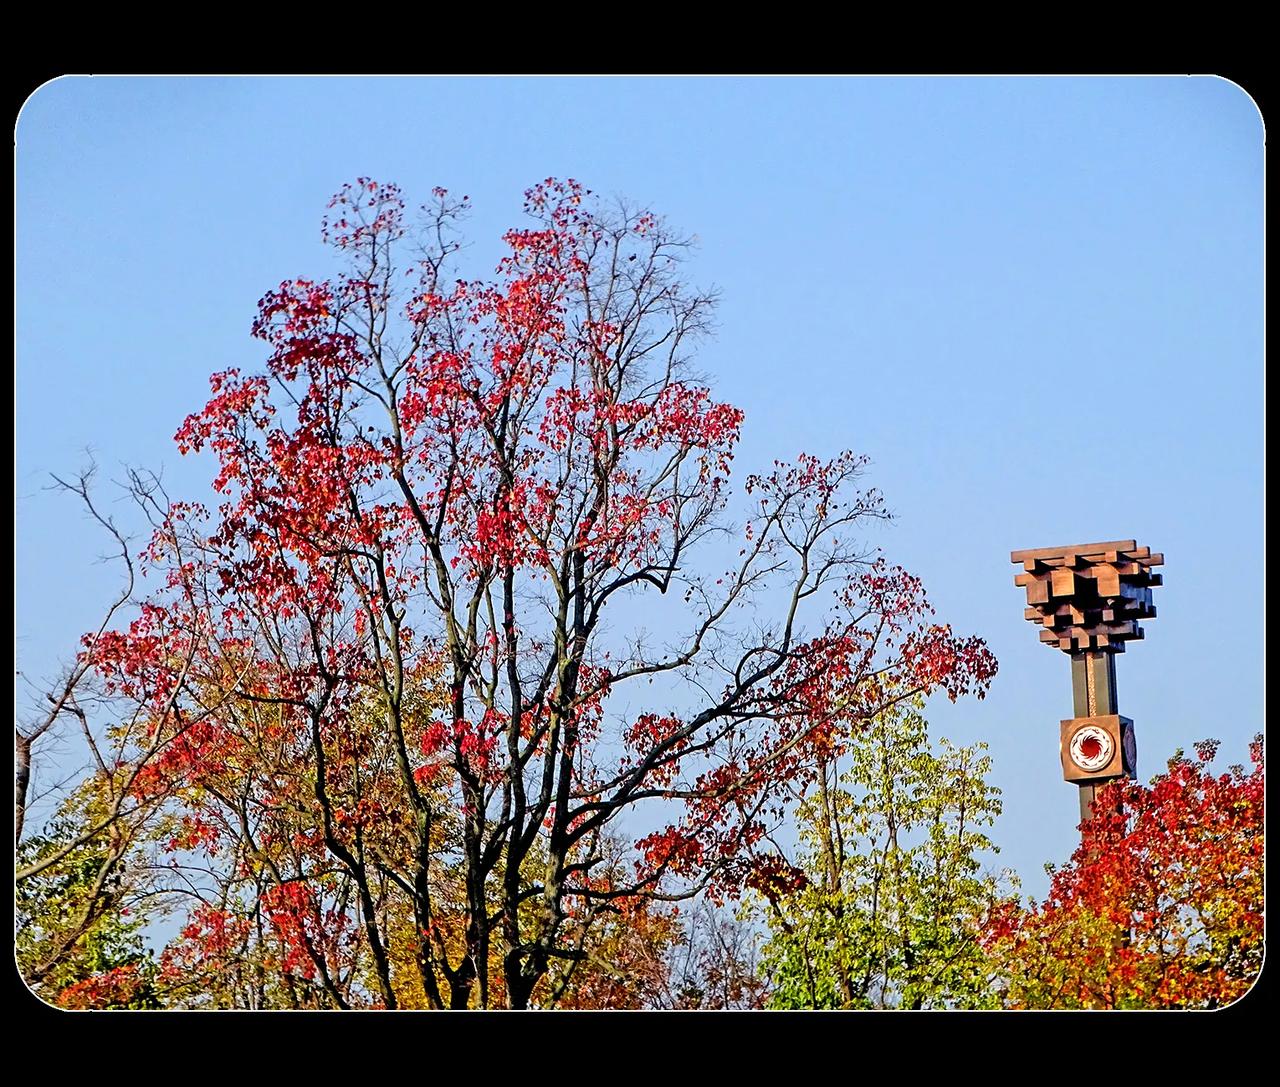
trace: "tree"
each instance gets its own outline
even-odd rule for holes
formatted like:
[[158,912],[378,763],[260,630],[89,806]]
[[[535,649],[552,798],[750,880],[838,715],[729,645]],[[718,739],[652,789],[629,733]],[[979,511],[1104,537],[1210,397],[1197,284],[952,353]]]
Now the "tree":
[[334,197],[323,230],[345,265],[331,281],[289,280],[263,297],[253,332],[268,348],[265,374],[216,373],[210,401],[177,431],[182,452],[212,451],[221,506],[175,503],[166,510],[147,553],[148,573],[165,581],[130,630],[92,645],[92,664],[138,697],[137,675],[153,676],[172,708],[151,716],[145,743],[164,747],[132,787],[174,818],[173,862],[194,871],[188,890],[201,902],[160,964],[173,998],[237,1006],[526,1006],[569,1001],[596,951],[637,915],[660,928],[663,902],[737,893],[767,859],[759,847],[798,789],[892,705],[921,693],[984,694],[996,665],[983,643],[935,622],[919,582],[857,543],[858,529],[887,515],[878,492],[858,489],[866,459],[845,453],[828,462],[808,455],[745,480],[746,510],[736,525],[728,517],[728,478],[743,415],[693,378],[689,351],[708,328],[714,298],[679,277],[690,244],[651,213],[600,201],[575,182],[544,181],[525,194],[530,226],[509,231],[493,284],[451,278],[465,205],[439,188],[415,226],[395,188],[363,178]]
[[741,908],[735,914],[704,900],[686,924],[679,940],[668,955],[668,992],[659,1007],[687,1010],[751,1010],[765,1007],[768,991],[760,969],[760,932]]
[[985,832],[1000,812],[999,790],[985,781],[991,765],[983,744],[956,749],[943,738],[936,750],[929,740],[918,697],[877,714],[846,760],[827,762],[818,776],[817,790],[799,805],[801,858],[794,866],[781,857],[773,878],[759,884],[770,936],[762,959],[772,990],[769,1006],[781,1008],[991,1007],[990,967],[981,944],[981,920],[998,894],[996,877],[982,873],[983,854],[995,850]]
[[64,801],[43,832],[28,836],[18,847],[18,866],[31,874],[18,881],[16,889],[15,957],[32,990],[49,1002],[71,1007],[158,1007],[154,987],[154,965],[142,939],[143,916],[137,911],[146,900],[147,883],[137,864],[141,845],[124,829],[113,834],[85,835],[85,827],[99,824],[110,801],[101,779],[91,777]]
[[1209,769],[1219,742],[1203,741],[1192,758],[1178,751],[1149,785],[1120,780],[1099,791],[1092,819],[1083,825],[1082,841],[1068,865],[1054,872],[1046,901],[1024,908],[1014,901],[1004,901],[990,915],[985,939],[1000,971],[1004,1003],[1018,1008],[1213,1008],[1228,1005],[1250,989],[1262,966],[1263,948],[1264,763],[1261,734],[1250,744],[1251,771],[1237,765],[1216,776]]
[[[41,741],[51,736],[67,719],[75,719],[91,742],[86,714],[82,705],[92,681],[92,661],[82,654],[54,683],[46,685],[36,703],[36,708],[15,726],[15,845],[21,845],[28,811],[32,801],[33,757]],[[58,488],[78,496],[90,516],[112,539],[124,576],[120,591],[105,609],[97,633],[102,634],[108,630],[117,614],[132,600],[135,587],[135,570],[128,543],[112,520],[99,511],[91,493],[91,485],[97,467],[91,464],[70,481],[53,477]]]
[[[96,466],[92,464],[69,481],[53,477],[58,488],[78,497],[91,518],[110,537],[123,580],[96,629],[82,637],[82,650],[56,681],[44,686],[35,707],[15,728],[16,957],[22,975],[37,995],[66,1006],[156,1006],[154,963],[144,947],[145,920],[161,918],[180,889],[165,882],[171,871],[157,869],[153,862],[169,821],[164,790],[146,784],[204,715],[198,713],[174,720],[176,685],[187,669],[179,648],[185,632],[173,629],[147,640],[139,631],[149,621],[146,607],[124,637],[112,623],[136,608],[137,570],[130,543],[91,493]],[[133,471],[124,489],[139,511],[153,516],[167,504],[157,479]],[[28,833],[31,812],[49,811],[37,833]],[[132,650],[143,644],[160,665],[148,667]]]

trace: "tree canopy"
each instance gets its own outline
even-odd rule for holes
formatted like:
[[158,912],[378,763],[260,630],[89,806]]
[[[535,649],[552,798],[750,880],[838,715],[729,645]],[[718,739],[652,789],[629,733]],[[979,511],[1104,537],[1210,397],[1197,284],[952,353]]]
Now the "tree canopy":
[[111,818],[85,816],[66,851],[32,862],[44,872],[129,819],[145,861],[114,854],[102,871],[145,873],[155,897],[176,911],[179,930],[155,968],[173,1003],[227,1007],[556,1006],[584,992],[601,947],[648,929],[659,957],[680,942],[666,924],[669,904],[703,894],[719,901],[777,869],[769,835],[832,758],[862,742],[871,721],[916,696],[984,694],[997,666],[983,642],[935,620],[920,583],[860,539],[887,512],[880,494],[861,485],[865,457],[800,455],[729,487],[743,414],[695,378],[692,351],[709,329],[714,297],[685,279],[690,242],[651,212],[601,200],[574,181],[545,180],[525,193],[526,225],[509,231],[492,281],[458,277],[464,199],[440,189],[412,215],[395,186],[360,178],[335,195],[322,227],[342,266],[331,279],[290,279],[264,295],[252,330],[267,351],[264,369],[215,373],[209,401],[177,430],[180,451],[213,454],[220,505],[169,500],[152,481],[134,481],[155,529],[143,560],[150,590],[129,621],[86,636],[80,663],[96,685],[95,718],[84,722]]

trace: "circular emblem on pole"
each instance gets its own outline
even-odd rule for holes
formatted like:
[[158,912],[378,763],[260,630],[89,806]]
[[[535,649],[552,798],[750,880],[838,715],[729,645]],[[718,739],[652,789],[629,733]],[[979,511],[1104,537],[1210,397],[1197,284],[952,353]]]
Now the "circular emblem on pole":
[[1106,730],[1096,725],[1086,725],[1077,730],[1071,737],[1069,748],[1070,756],[1075,765],[1087,772],[1099,771],[1106,767],[1112,759],[1114,751],[1114,744],[1111,736]]

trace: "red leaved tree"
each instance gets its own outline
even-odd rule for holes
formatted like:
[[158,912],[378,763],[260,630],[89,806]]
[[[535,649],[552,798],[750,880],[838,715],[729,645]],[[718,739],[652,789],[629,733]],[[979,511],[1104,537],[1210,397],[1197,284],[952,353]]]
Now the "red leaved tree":
[[1250,746],[1251,770],[1238,765],[1216,776],[1208,767],[1219,745],[1215,740],[1196,745],[1195,759],[1178,752],[1149,786],[1122,780],[1100,790],[1092,818],[1069,865],[1055,872],[1045,903],[1025,910],[1007,901],[991,916],[986,938],[1002,974],[1006,1005],[1035,1008],[1213,1008],[1228,1005],[1248,991],[1261,969],[1263,948],[1264,765],[1261,735]]
[[455,279],[456,228],[467,204],[440,190],[415,219],[394,187],[362,179],[335,196],[324,227],[344,266],[330,281],[289,280],[263,298],[253,331],[269,351],[263,374],[217,373],[209,402],[178,430],[181,450],[213,452],[222,506],[173,505],[156,532],[148,557],[167,583],[132,630],[93,644],[96,665],[164,702],[153,729],[174,734],[133,788],[165,802],[175,829],[167,848],[193,871],[189,892],[203,900],[160,962],[171,1001],[242,1006],[523,1006],[555,1004],[583,989],[574,976],[629,917],[662,918],[643,905],[700,894],[733,895],[770,857],[765,835],[784,817],[787,797],[885,707],[920,693],[984,694],[996,665],[983,643],[935,622],[918,581],[857,543],[858,528],[886,514],[879,494],[857,487],[865,459],[805,457],[745,480],[745,507],[730,517],[728,478],[743,416],[692,377],[689,352],[707,330],[714,297],[681,279],[689,244],[652,214],[602,202],[574,182],[545,181],[526,193],[527,228],[508,231],[494,282]]

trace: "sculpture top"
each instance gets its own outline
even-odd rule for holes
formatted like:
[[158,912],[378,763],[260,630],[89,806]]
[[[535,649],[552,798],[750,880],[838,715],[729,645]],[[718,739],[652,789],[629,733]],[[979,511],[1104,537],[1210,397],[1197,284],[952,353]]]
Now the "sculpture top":
[[1027,587],[1027,606],[1023,616],[1041,626],[1040,640],[1070,654],[1092,649],[1123,653],[1126,641],[1144,637],[1139,620],[1156,618],[1151,589],[1162,584],[1162,575],[1150,571],[1164,562],[1163,554],[1151,554],[1148,547],[1137,547],[1135,539],[1011,551],[1011,562],[1021,564],[1023,571],[1015,576],[1015,585]]

